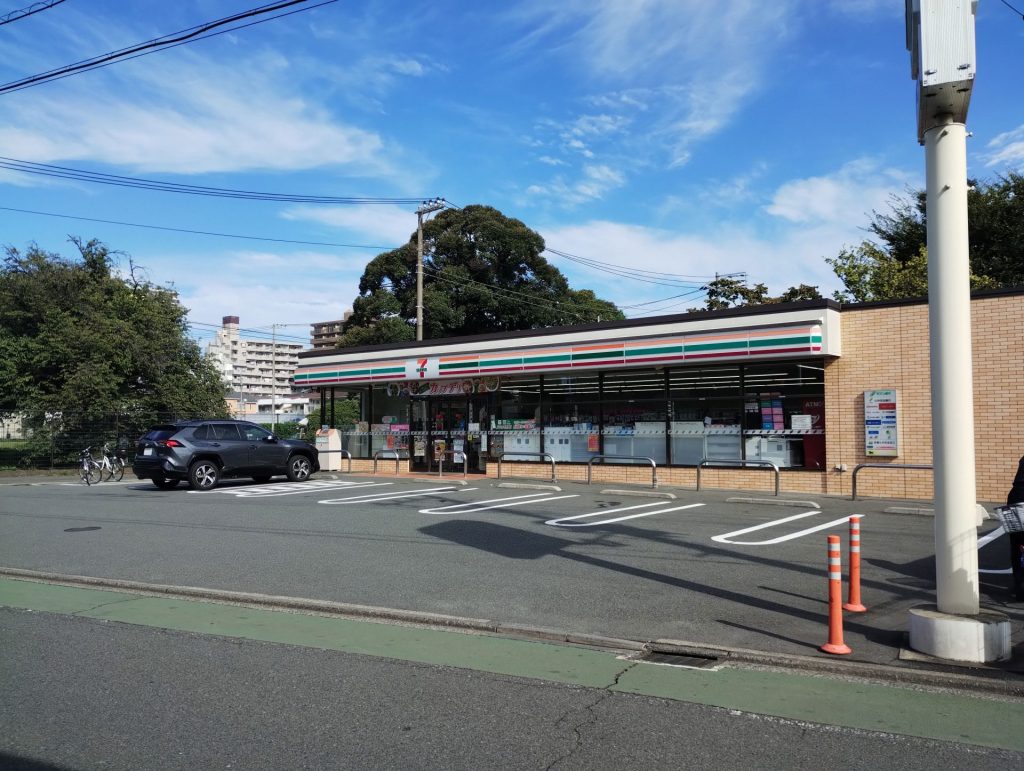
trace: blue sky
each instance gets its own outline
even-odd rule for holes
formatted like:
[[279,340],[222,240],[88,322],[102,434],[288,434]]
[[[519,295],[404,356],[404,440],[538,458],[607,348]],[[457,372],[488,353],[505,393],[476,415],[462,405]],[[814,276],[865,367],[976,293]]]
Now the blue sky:
[[[415,3],[350,0],[0,96],[0,155],[35,162],[199,185],[315,195],[445,198],[457,205],[485,203],[526,222],[558,250],[628,267],[698,277],[740,272],[776,292],[803,281],[830,293],[839,284],[823,258],[863,239],[871,210],[886,210],[889,197],[923,185],[923,150],[916,141],[914,90],[906,48],[902,2],[895,0],[591,0]],[[183,196],[0,172],[0,243],[73,254],[67,235],[98,239],[130,254],[154,282],[176,286],[200,337],[224,315],[239,315],[245,328],[333,319],[351,305],[364,264],[382,249],[402,245],[415,229],[415,206],[328,207]],[[258,0],[70,0],[0,28],[0,80],[6,82],[251,8]],[[968,173],[984,179],[1024,167],[1024,116],[1019,79],[1024,63],[1024,21],[999,0],[981,0],[977,20],[978,74],[969,118]],[[550,256],[576,288],[589,288],[623,306],[679,295],[677,288],[632,281]],[[11,208],[148,225],[350,245],[331,247],[216,238],[13,212]],[[680,313],[701,298],[676,298],[631,311]],[[26,0],[0,0],[0,15],[31,4]],[[307,330],[295,325],[278,333],[306,338]]]

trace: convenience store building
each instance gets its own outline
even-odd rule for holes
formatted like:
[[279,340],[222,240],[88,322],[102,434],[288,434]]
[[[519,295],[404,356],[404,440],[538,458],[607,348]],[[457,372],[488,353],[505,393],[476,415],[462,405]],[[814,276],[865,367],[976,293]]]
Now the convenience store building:
[[[495,476],[499,456],[506,475],[543,477],[550,474],[550,458],[557,462],[559,480],[586,479],[590,459],[603,455],[654,459],[661,485],[693,487],[701,461],[769,461],[781,469],[781,489],[786,492],[849,495],[851,470],[859,463],[931,464],[928,305],[923,300],[843,305],[827,300],[740,308],[596,324],[302,353],[294,378],[296,387],[319,391],[324,423],[337,428],[357,470],[370,470],[377,451],[396,450],[409,472],[468,467],[471,473]],[[1024,448],[1024,289],[978,293],[972,298],[977,482],[979,500],[1002,501]],[[867,468],[858,475],[859,495],[931,499],[931,470]],[[774,477],[761,467],[731,465],[702,468],[704,487],[771,491]],[[609,460],[592,466],[595,482],[650,483],[650,463]],[[336,426],[333,409],[341,398],[358,398],[361,421]]]

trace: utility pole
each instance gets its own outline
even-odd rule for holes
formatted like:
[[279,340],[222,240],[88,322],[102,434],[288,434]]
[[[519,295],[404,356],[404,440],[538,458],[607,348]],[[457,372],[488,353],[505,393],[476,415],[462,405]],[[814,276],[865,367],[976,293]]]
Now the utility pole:
[[276,435],[277,418],[276,405],[276,330],[279,325],[275,323],[271,325],[272,329],[272,360],[271,381],[272,403],[272,419],[273,431]]
[[417,284],[416,307],[416,341],[423,341],[423,215],[445,208],[445,200],[436,198],[425,202],[416,210],[418,220],[417,235]]
[[936,605],[910,610],[909,647],[940,658],[976,662],[996,661],[1010,656],[1010,624],[1004,615],[980,609],[977,541],[974,410],[967,194],[966,121],[976,70],[975,29],[976,0],[906,0],[907,47],[911,54],[911,75],[917,82],[917,139],[925,148],[925,158],[935,523]]

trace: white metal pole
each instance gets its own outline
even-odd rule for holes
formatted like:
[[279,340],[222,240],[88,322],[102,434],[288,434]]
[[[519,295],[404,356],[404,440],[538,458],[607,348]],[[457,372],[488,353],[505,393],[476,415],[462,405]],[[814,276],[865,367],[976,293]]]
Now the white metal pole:
[[943,124],[925,132],[927,209],[927,230],[932,406],[937,604],[939,612],[975,616],[979,611],[974,432],[967,201],[966,127],[950,118]]
[[422,208],[417,211],[418,224],[417,231],[417,263],[416,286],[416,341],[422,341],[423,337],[423,219],[423,210]]
[[271,381],[272,403],[272,423],[275,434],[276,432],[277,419],[276,406],[276,329],[279,324],[272,324],[272,364]]

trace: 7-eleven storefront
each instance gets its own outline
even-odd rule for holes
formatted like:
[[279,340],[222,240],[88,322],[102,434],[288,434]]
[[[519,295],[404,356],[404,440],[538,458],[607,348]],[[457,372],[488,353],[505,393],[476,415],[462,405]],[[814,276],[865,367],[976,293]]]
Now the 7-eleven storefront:
[[[931,470],[902,468],[932,464],[928,308],[924,299],[841,306],[826,300],[540,330],[300,354],[295,385],[320,390],[323,420],[339,429],[357,470],[368,470],[377,450],[397,450],[404,469],[425,471],[467,456],[471,473],[495,475],[499,455],[510,476],[549,476],[550,464],[519,453],[548,453],[557,462],[559,480],[586,479],[587,462],[599,454],[653,458],[661,484],[694,487],[697,465],[703,460],[769,460],[780,467],[782,491],[849,495],[852,469],[865,462],[888,464],[894,468],[861,470],[857,492],[867,496],[930,499],[933,483]],[[1024,448],[1024,350],[1024,289],[977,292],[972,299],[976,481],[980,501],[1003,501]],[[762,468],[710,467],[701,472],[706,487],[771,491],[774,475]],[[650,466],[607,463],[594,464],[594,481],[650,483]],[[344,426],[335,421],[333,408],[344,398],[358,399],[360,420]]]
[[[690,478],[702,459],[769,460],[788,470],[821,473],[825,466],[825,364],[840,355],[839,314],[833,303],[783,305],[758,314],[729,311],[513,333],[301,354],[295,386],[319,389],[325,422],[332,424],[332,407],[340,398],[359,398],[361,421],[341,426],[343,447],[366,466],[378,450],[397,450],[411,471],[436,470],[440,463],[461,468],[464,455],[472,473],[494,475],[498,456],[517,466],[511,474],[550,473],[540,456],[547,453],[559,466],[559,478],[584,478],[588,460],[601,455],[651,458],[661,467],[686,469]],[[642,478],[642,468],[620,464],[594,467],[596,478]]]

